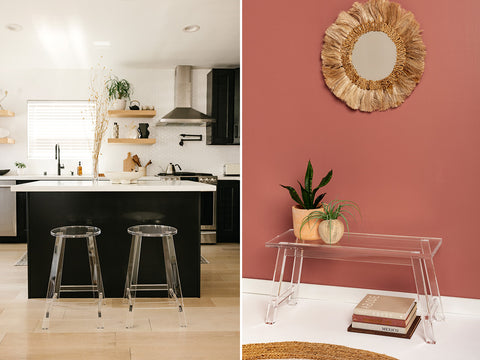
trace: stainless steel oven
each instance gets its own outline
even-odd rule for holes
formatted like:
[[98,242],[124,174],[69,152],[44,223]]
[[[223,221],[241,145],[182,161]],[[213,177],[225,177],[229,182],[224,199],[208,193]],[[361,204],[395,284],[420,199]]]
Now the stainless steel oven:
[[[200,203],[201,209],[200,213],[201,217],[201,244],[216,244],[217,214],[216,215],[217,203],[216,191],[214,192],[202,192]],[[217,186],[217,177],[207,173],[176,172],[175,174],[171,174],[161,173],[156,175],[158,176],[191,181],[205,183]]]

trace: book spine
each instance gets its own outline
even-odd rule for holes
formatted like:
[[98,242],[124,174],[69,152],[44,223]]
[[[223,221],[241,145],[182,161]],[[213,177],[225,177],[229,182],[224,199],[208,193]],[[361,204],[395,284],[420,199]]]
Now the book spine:
[[362,315],[358,315],[354,314],[351,319],[355,322],[358,322],[375,324],[392,326],[399,327],[405,327],[407,324],[407,320],[403,320],[395,319],[380,317],[375,317]]
[[378,311],[369,309],[355,308],[353,313],[355,314],[353,315],[358,315],[374,317],[385,318],[403,320],[407,319],[408,313],[406,314],[395,313],[386,311]]
[[408,327],[399,327],[384,325],[359,322],[352,322],[352,327],[355,328],[370,330],[377,331],[393,333],[402,334],[406,334],[408,331]]

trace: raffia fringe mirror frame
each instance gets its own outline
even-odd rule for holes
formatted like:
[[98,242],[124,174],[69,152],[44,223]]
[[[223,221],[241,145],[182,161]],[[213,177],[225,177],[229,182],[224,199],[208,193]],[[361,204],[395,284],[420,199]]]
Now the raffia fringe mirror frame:
[[[422,40],[420,27],[413,14],[401,8],[399,4],[383,0],[371,0],[365,3],[355,2],[348,12],[342,11],[334,23],[326,31],[321,55],[322,63],[322,71],[326,84],[335,96],[342,100],[352,109],[367,112],[390,109],[400,106],[414,89],[421,79],[424,69],[425,46]],[[396,46],[396,61],[390,74],[381,80],[369,80],[360,76],[352,62],[352,52],[358,39],[363,35],[373,31],[385,33]]]

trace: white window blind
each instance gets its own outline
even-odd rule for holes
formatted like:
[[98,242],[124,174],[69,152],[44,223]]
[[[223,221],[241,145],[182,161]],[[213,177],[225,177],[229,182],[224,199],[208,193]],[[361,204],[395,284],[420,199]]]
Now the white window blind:
[[91,160],[94,135],[95,104],[88,101],[28,101],[28,159],[52,159],[54,156],[55,144],[59,144],[61,148],[61,159]]

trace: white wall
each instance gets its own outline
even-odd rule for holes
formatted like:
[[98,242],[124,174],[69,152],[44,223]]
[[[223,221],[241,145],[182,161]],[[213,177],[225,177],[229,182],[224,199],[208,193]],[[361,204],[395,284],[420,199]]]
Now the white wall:
[[[114,69],[113,73],[122,78],[127,78],[134,88],[132,99],[136,99],[145,105],[154,105],[157,111],[157,117],[152,119],[125,119],[119,118],[111,119],[106,137],[111,137],[111,127],[115,121],[120,125],[120,137],[134,137],[139,122],[149,122],[150,137],[156,138],[156,145],[129,145],[109,144],[105,142],[102,146],[100,162],[100,172],[113,171],[121,171],[128,152],[138,155],[143,164],[152,159],[153,164],[148,168],[148,175],[153,175],[163,170],[169,162],[179,163],[184,171],[196,171],[211,172],[218,175],[223,173],[223,163],[240,163],[240,146],[225,146],[205,145],[206,128],[195,126],[177,126],[155,127],[156,118],[160,117],[174,108],[174,69],[128,69],[122,70]],[[50,174],[56,174],[56,163],[52,147],[52,160],[31,160],[27,158],[27,100],[86,100],[89,96],[88,88],[90,79],[90,70],[16,70],[12,71],[0,69],[0,90],[9,90],[8,96],[2,103],[3,107],[16,113],[15,118],[0,118],[0,127],[8,129],[11,137],[17,141],[14,145],[0,144],[0,169],[14,169],[14,161],[26,162],[28,174],[40,174],[46,171]],[[206,113],[206,79],[209,69],[193,69],[192,74],[193,108]],[[91,173],[90,159],[78,159],[78,160],[61,160],[65,165],[65,173],[76,169],[79,160],[84,164],[84,174]],[[179,145],[180,133],[203,134],[203,142],[186,142],[183,147]]]

